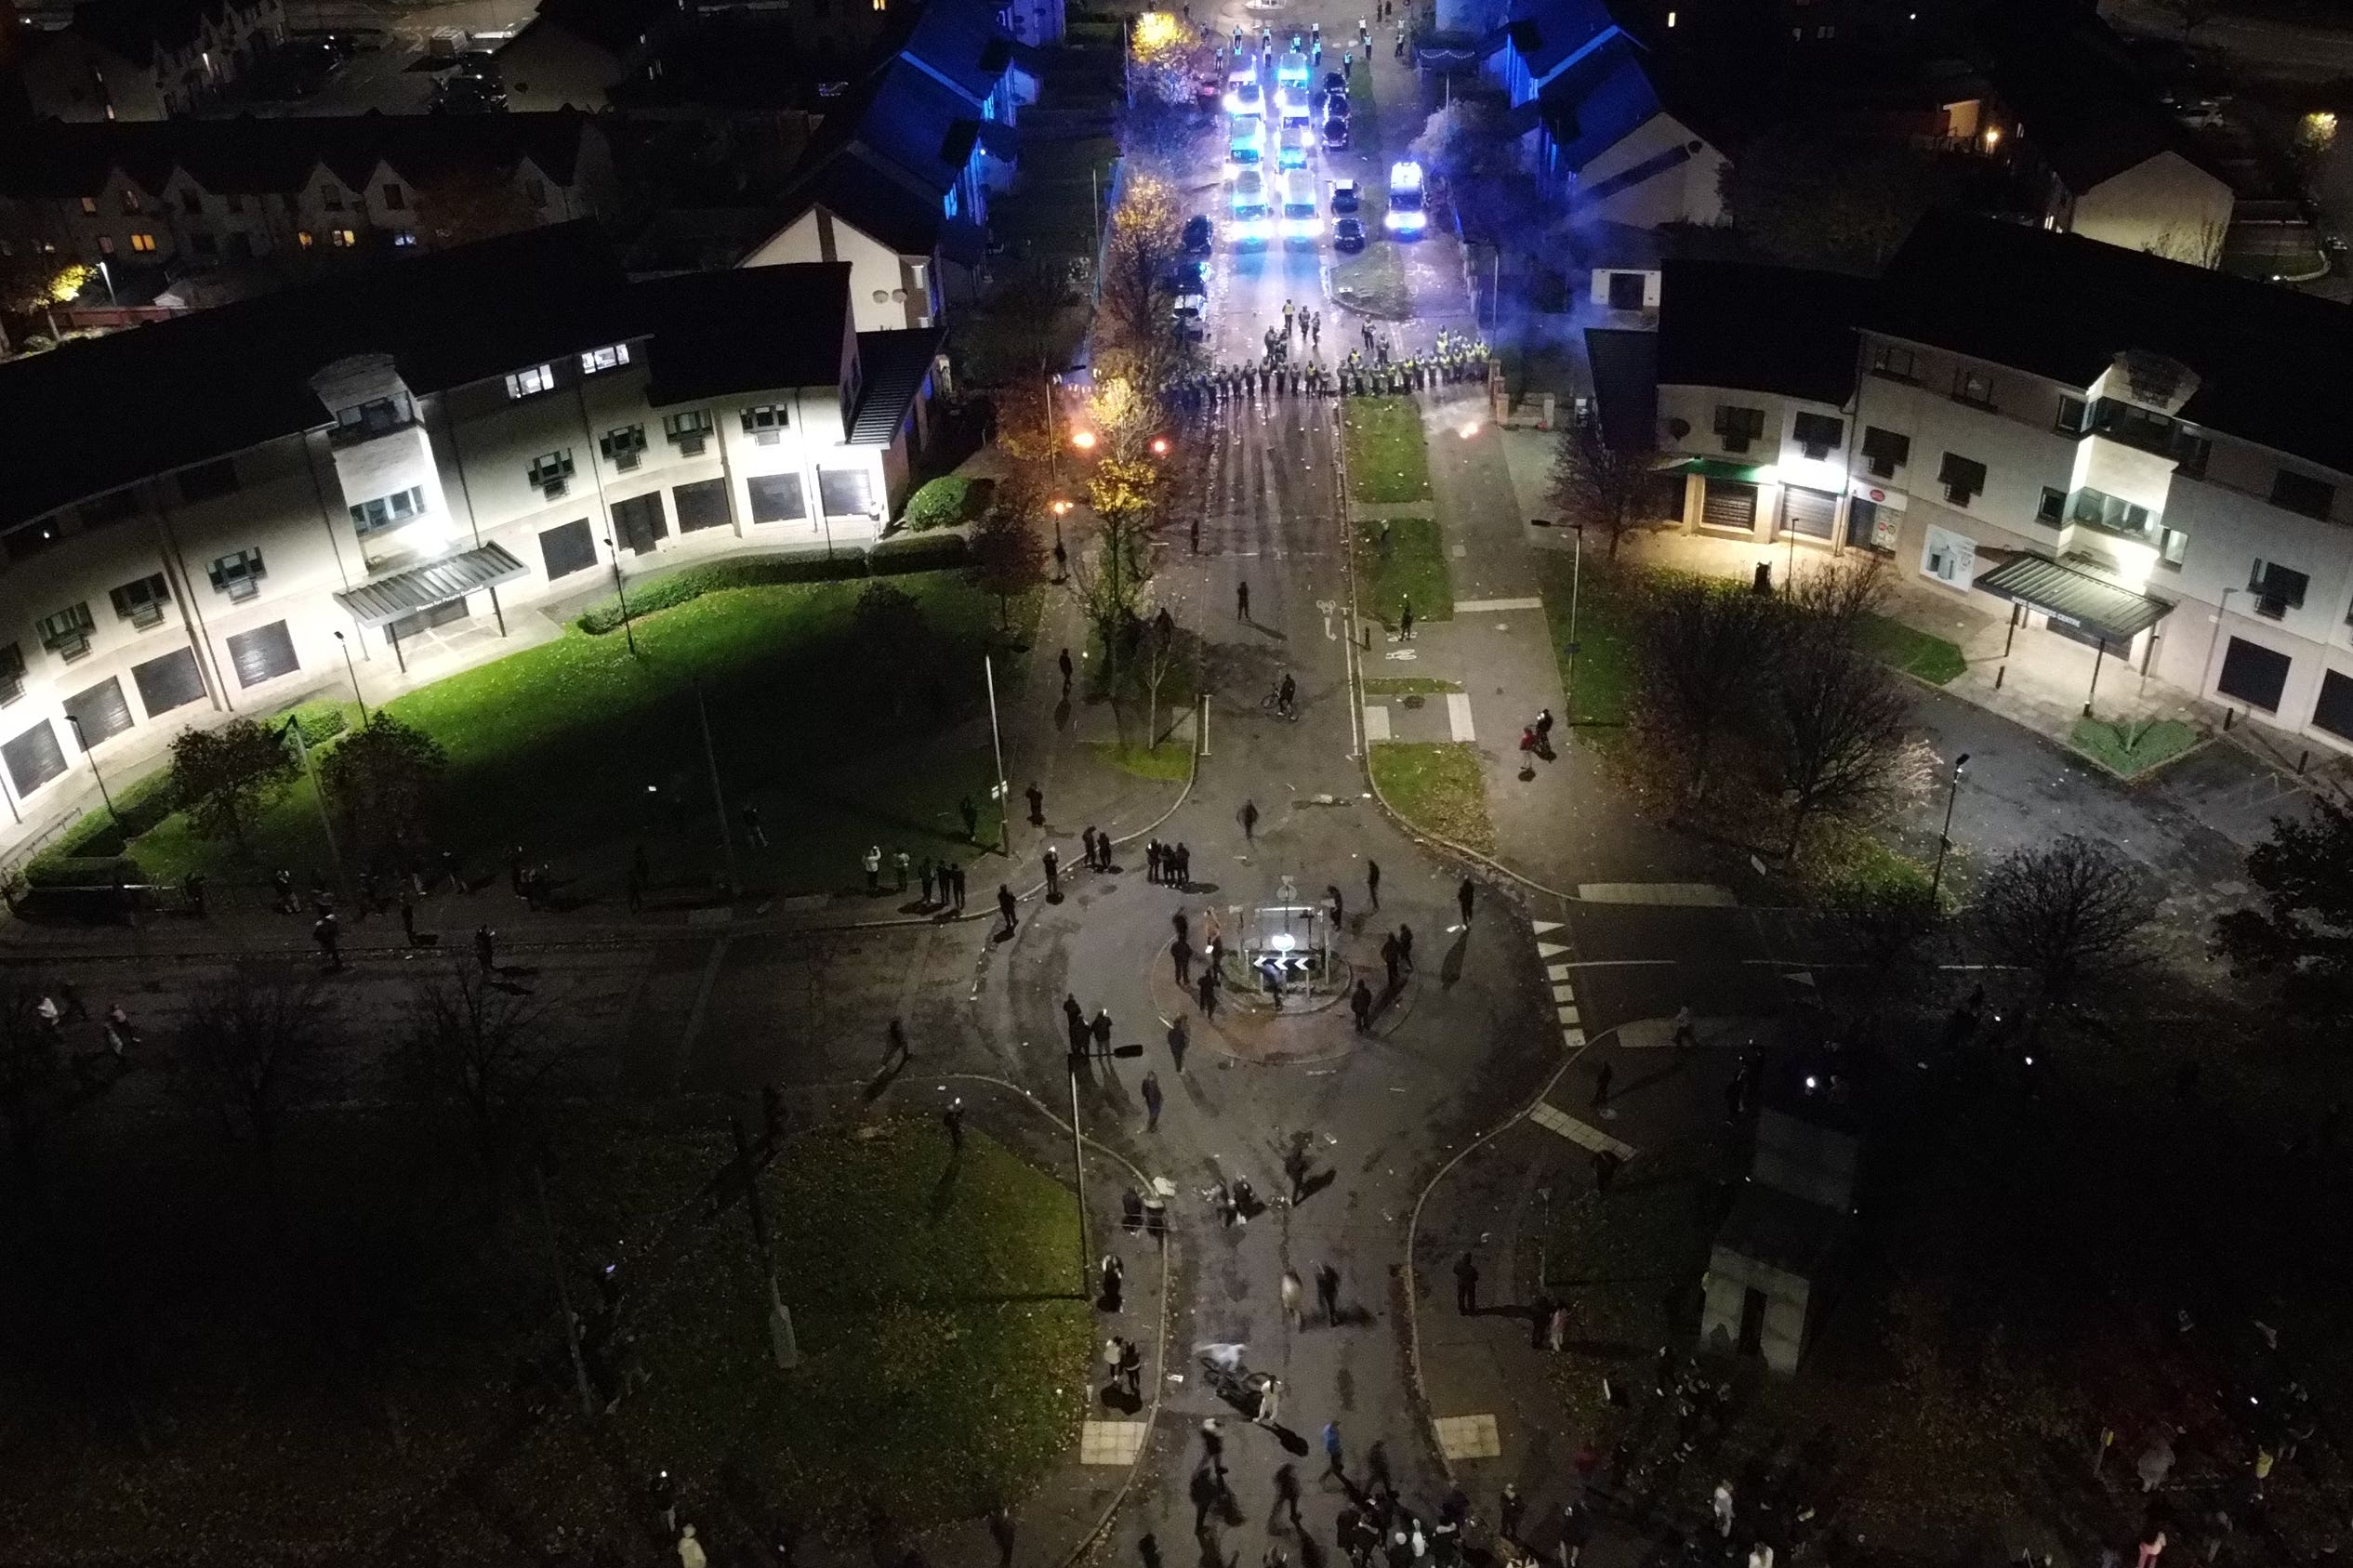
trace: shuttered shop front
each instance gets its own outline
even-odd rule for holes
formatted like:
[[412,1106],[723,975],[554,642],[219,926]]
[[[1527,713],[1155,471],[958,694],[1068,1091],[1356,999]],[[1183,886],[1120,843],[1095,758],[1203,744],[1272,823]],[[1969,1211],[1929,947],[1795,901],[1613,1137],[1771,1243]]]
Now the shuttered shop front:
[[1748,532],[1753,531],[1758,489],[1753,484],[1711,477],[1705,482],[1702,520],[1705,526]]
[[296,670],[298,666],[286,624],[282,621],[227,639],[231,662],[241,686],[248,688]]
[[1783,506],[1785,526],[1802,535],[1827,541],[1834,536],[1838,499],[1833,494],[1794,486],[1785,488]]

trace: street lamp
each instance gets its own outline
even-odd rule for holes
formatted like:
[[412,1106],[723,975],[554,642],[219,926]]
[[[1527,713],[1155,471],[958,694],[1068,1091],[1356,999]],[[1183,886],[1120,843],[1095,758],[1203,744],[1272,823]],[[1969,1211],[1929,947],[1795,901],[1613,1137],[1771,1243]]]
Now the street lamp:
[[1957,757],[1953,764],[1949,783],[1948,803],[1931,884],[1931,898],[1933,905],[1940,888],[1942,870],[1950,846],[1950,831],[1959,784],[1970,755],[1963,753]]
[[628,650],[633,657],[639,656],[626,595],[618,548],[610,535],[603,539],[610,554],[616,596],[623,619],[625,637]]
[[1097,435],[1092,429],[1081,428],[1074,431],[1071,437],[1073,446],[1082,452],[1091,451],[1097,441]]
[[1573,549],[1572,587],[1568,638],[1565,650],[1566,660],[1565,674],[1565,705],[1567,723],[1573,728],[1577,723],[1574,684],[1575,663],[1579,652],[1578,626],[1578,612],[1581,576],[1582,522],[1566,522],[1575,535]]
[[337,629],[333,634],[342,651],[354,692],[355,701],[359,707],[364,729],[370,720],[349,643],[343,631]]
[[1150,451],[1157,456],[1166,456],[1170,449],[1170,444],[1166,437],[1156,436],[1150,442]]
[[119,813],[115,808],[93,753],[84,732],[83,726],[79,717],[68,711],[65,717],[76,738],[77,744],[90,762],[94,777],[98,782],[103,802],[119,829],[123,824]]

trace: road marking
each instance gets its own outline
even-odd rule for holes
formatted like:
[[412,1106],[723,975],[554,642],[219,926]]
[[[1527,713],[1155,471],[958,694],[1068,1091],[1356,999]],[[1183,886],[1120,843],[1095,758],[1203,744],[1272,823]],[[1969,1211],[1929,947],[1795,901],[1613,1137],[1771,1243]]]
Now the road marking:
[[1574,1050],[1582,1048],[1586,1043],[1586,1036],[1580,1027],[1563,1026],[1562,1031],[1565,1048]]
[[1558,1007],[1556,1021],[1563,1026],[1576,1025],[1580,1022],[1579,1009],[1573,1005]]
[[1451,740],[1460,743],[1470,743],[1475,739],[1470,698],[1466,693],[1455,692],[1447,695],[1447,713]]
[[1566,953],[1570,950],[1564,945],[1539,941],[1538,945],[1538,953],[1540,959],[1550,959]]
[[1364,726],[1367,742],[1385,742],[1392,738],[1390,712],[1384,704],[1367,704],[1364,708]]
[[1086,1420],[1082,1423],[1080,1464],[1095,1466],[1123,1466],[1134,1463],[1142,1448],[1149,1430],[1149,1422],[1140,1421]]
[[1554,964],[1547,967],[1547,977],[1550,982],[1556,982],[1567,981],[1572,966],[1565,964]]
[[1388,651],[1384,655],[1385,659],[1393,661],[1410,662],[1418,660],[1418,651],[1410,648],[1403,648]]
[[1631,1159],[1636,1153],[1633,1147],[1590,1125],[1571,1117],[1547,1102],[1540,1101],[1529,1112],[1529,1119],[1573,1142],[1596,1153],[1606,1150],[1614,1153],[1621,1159]]
[[1563,922],[1547,920],[1536,920],[1531,922],[1531,929],[1534,934],[1540,937],[1561,929]]
[[1575,1001],[1575,989],[1571,984],[1560,983],[1553,986],[1553,994],[1555,1003],[1566,1005],[1573,1005]]
[[1514,598],[1463,601],[1458,601],[1453,607],[1458,615],[1520,611],[1540,610],[1544,606],[1540,598]]
[[1491,1413],[1472,1416],[1439,1417],[1434,1420],[1434,1436],[1442,1452],[1448,1460],[1461,1460],[1501,1457],[1501,1451],[1496,1417]]
[[1603,903],[1736,907],[1738,903],[1730,889],[1712,884],[1661,882],[1654,883],[1613,883],[1579,885],[1579,897],[1585,902]]

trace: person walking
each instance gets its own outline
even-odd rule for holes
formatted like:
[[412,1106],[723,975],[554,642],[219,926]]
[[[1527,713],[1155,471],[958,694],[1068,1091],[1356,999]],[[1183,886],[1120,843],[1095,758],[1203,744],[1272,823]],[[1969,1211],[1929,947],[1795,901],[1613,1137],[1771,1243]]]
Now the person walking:
[[1112,1054],[1113,1021],[1105,1009],[1099,1008],[1091,1023],[1090,1030],[1095,1055],[1107,1060]]
[[1272,1430],[1277,1424],[1281,1393],[1283,1385],[1280,1379],[1267,1375],[1259,1393],[1258,1408],[1253,1416],[1254,1424]]
[[1463,926],[1466,929],[1472,922],[1475,895],[1475,887],[1472,877],[1466,876],[1461,880],[1458,889],[1458,903]]
[[404,886],[401,894],[400,906],[404,944],[413,947],[417,943],[414,898]]
[[1213,1017],[1215,1009],[1216,989],[1216,972],[1214,968],[1205,967],[1196,982],[1196,996],[1198,1007],[1205,1017]]
[[1341,1321],[1339,1297],[1341,1281],[1338,1270],[1328,1262],[1318,1266],[1316,1272],[1316,1285],[1319,1306],[1324,1314],[1328,1326],[1339,1326]]
[[1413,640],[1414,613],[1409,596],[1401,597],[1398,640],[1402,642]]
[[756,805],[747,803],[742,808],[741,816],[747,838],[753,847],[764,850],[769,847],[768,840],[761,824],[760,811]]
[[1223,1458],[1223,1424],[1216,1416],[1205,1417],[1200,1426],[1205,1465],[1221,1487],[1224,1484],[1226,1473]]
[[1512,1482],[1507,1482],[1502,1490],[1499,1504],[1499,1533],[1505,1538],[1518,1543],[1520,1527],[1525,1512],[1525,1502]]
[[1368,860],[1366,877],[1369,907],[1375,910],[1379,909],[1379,892],[1381,878],[1381,869],[1377,860]]
[[1597,1065],[1594,1076],[1594,1087],[1591,1102],[1592,1106],[1596,1109],[1604,1108],[1607,1103],[1614,1073],[1614,1063],[1606,1060]]
[[965,910],[966,873],[962,865],[951,864],[946,867],[952,885],[953,911],[959,915]]
[[879,877],[882,861],[882,855],[879,845],[870,845],[862,861],[868,895],[879,893]]
[[1294,1331],[1303,1328],[1303,1307],[1304,1286],[1295,1271],[1286,1270],[1280,1280],[1279,1292],[1282,1310],[1286,1320]]
[[1189,988],[1191,982],[1191,971],[1194,951],[1190,944],[1182,935],[1172,941],[1171,951],[1175,982],[1181,988]]
[[1728,1540],[1733,1528],[1735,1510],[1735,1497],[1733,1486],[1728,1479],[1722,1479],[1716,1483],[1712,1496],[1712,1509],[1720,1537]]
[[1412,950],[1414,939],[1409,925],[1401,924],[1396,933],[1400,960],[1403,968],[1408,972],[1413,970]]
[[1336,885],[1327,885],[1327,903],[1330,919],[1335,929],[1344,925],[1344,902],[1340,889]]
[[893,865],[895,876],[895,891],[902,895],[907,890],[912,862],[909,853],[902,848],[894,851]]
[[1240,819],[1245,829],[1246,843],[1254,845],[1254,829],[1261,817],[1253,800],[1246,799],[1240,812]]
[[2145,1532],[2138,1545],[2135,1568],[2154,1568],[2168,1543],[2167,1533],[2161,1527],[2153,1527]]
[[1354,1016],[1356,1034],[1368,1034],[1374,1003],[1372,992],[1367,982],[1360,978],[1356,982],[1350,997],[1351,1011]]
[[696,1526],[690,1522],[682,1527],[676,1548],[681,1568],[707,1568],[707,1555],[697,1538]]
[[339,929],[336,914],[331,910],[318,917],[313,928],[313,936],[331,971],[337,971],[345,967],[339,954]]
[[950,1143],[952,1153],[960,1153],[963,1146],[963,1135],[962,1130],[964,1109],[960,1096],[953,1099],[942,1113],[942,1120]]
[[1573,1498],[1563,1505],[1559,1548],[1560,1568],[1579,1568],[1582,1550],[1592,1536],[1592,1521],[1578,1500]]
[[1043,794],[1038,784],[1033,781],[1025,789],[1024,796],[1028,808],[1028,821],[1034,825],[1043,825]]
[[1550,747],[1550,735],[1554,723],[1554,718],[1548,706],[1540,709],[1534,725],[1540,746],[1549,753]]
[[1108,1313],[1118,1313],[1122,1309],[1124,1272],[1122,1264],[1116,1254],[1105,1253],[1099,1266],[1100,1289],[1098,1305]]
[[937,889],[945,880],[944,868],[936,867],[932,860],[927,856],[919,863],[919,869],[921,892],[921,908],[928,909],[934,907],[937,902]]
[[1047,896],[1050,901],[1059,902],[1061,895],[1059,885],[1059,856],[1055,849],[1050,844],[1043,850],[1042,861],[1047,885]]
[[1475,1315],[1477,1311],[1477,1290],[1479,1272],[1472,1255],[1466,1252],[1459,1258],[1454,1269],[1458,1311],[1462,1315]]
[[473,935],[473,948],[481,972],[486,975],[495,971],[495,932],[486,925],[478,926]]
[[1336,1421],[1328,1421],[1323,1429],[1322,1439],[1328,1460],[1327,1475],[1339,1475],[1345,1481],[1344,1455],[1342,1433]]
[[1236,590],[1237,618],[1247,624],[1250,619],[1250,599],[1249,588],[1247,581],[1237,582]]
[[1094,827],[1091,824],[1082,828],[1082,865],[1091,870],[1099,869],[1099,858]]
[[1163,1095],[1156,1072],[1147,1072],[1141,1087],[1141,1093],[1147,1111],[1147,1132],[1156,1132],[1163,1103]]
[[886,1051],[882,1065],[887,1070],[894,1061],[902,1065],[911,1063],[912,1056],[903,1021],[896,1016],[890,1020],[886,1031]]
[[1058,664],[1061,679],[1061,694],[1065,700],[1071,696],[1075,666],[1069,650],[1065,647],[1059,652]]
[[998,895],[998,903],[1003,925],[1004,935],[1011,936],[1017,928],[1017,899],[1009,887],[1001,884]]
[[1380,950],[1386,972],[1386,988],[1393,993],[1400,986],[1400,947],[1396,935],[1391,934],[1384,937]]
[[968,843],[977,844],[978,809],[969,796],[960,797],[958,809]]

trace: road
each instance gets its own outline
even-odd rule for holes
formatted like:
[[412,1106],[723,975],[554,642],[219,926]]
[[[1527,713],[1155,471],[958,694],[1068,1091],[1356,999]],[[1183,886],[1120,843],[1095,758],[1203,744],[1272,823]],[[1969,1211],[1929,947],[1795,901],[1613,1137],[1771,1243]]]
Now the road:
[[[2191,35],[2195,47],[2218,51],[2266,75],[2293,80],[2327,81],[2353,74],[2353,32],[2222,11],[2201,21]],[[2101,0],[2100,14],[2119,30],[2178,41],[2182,36],[2179,14],[2162,0]]]

